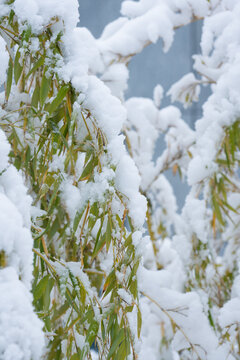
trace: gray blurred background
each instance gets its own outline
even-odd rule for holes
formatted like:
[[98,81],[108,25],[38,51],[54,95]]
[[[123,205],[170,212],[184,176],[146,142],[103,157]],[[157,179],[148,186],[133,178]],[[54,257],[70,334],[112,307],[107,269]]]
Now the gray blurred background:
[[[185,74],[192,71],[192,55],[200,52],[201,22],[197,22],[176,30],[174,42],[171,48],[167,54],[163,53],[161,40],[156,44],[151,45],[145,48],[142,53],[135,56],[130,63],[129,68],[130,72],[129,87],[126,93],[126,98],[135,96],[140,97],[148,97],[152,98],[154,87],[158,84],[162,85],[166,93],[174,82],[178,81]],[[80,26],[86,26],[96,38],[100,36],[106,24],[114,20],[120,16],[120,9],[122,0],[79,0],[80,10]],[[182,111],[184,120],[193,128],[196,120],[202,116],[201,107],[209,93],[209,89],[206,88],[201,91],[200,101],[192,105],[190,109],[184,110],[180,103],[175,103]],[[180,210],[183,205],[188,190],[188,186],[180,181],[178,175],[172,176],[171,170],[166,175],[173,186]],[[161,106],[165,106],[170,104],[170,98],[165,96]],[[161,141],[159,141],[159,153],[162,148]]]

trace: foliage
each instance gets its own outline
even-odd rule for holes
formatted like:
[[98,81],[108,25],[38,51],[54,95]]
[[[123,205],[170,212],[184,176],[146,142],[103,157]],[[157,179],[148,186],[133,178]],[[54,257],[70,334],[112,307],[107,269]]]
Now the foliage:
[[[73,219],[67,211],[66,205],[61,197],[63,183],[67,178],[71,185],[77,188],[81,183],[88,184],[94,183],[97,175],[103,173],[103,167],[108,167],[114,172],[114,165],[108,157],[106,137],[90,112],[79,104],[77,108],[79,94],[70,83],[64,83],[55,70],[56,63],[62,60],[61,42],[62,30],[53,36],[51,26],[60,20],[54,17],[39,35],[32,33],[30,26],[21,27],[13,10],[8,14],[1,18],[1,28],[4,34],[9,40],[9,60],[8,73],[5,91],[4,114],[1,118],[1,124],[12,146],[9,156],[16,168],[24,173],[33,199],[33,205],[40,209],[32,224],[32,231],[34,242],[34,278],[33,287],[34,305],[38,315],[44,321],[44,330],[50,334],[54,333],[47,346],[47,359],[62,359],[64,352],[68,359],[82,359],[91,358],[90,349],[93,345],[97,348],[101,357],[124,359],[130,352],[134,352],[132,335],[128,322],[127,313],[138,307],[138,297],[136,275],[139,262],[132,242],[131,231],[127,230],[124,224],[127,220],[131,223],[122,194],[116,190],[113,179],[109,180],[110,184],[101,200],[95,201],[92,196],[79,203]],[[18,91],[28,96],[20,100],[17,107],[11,108],[11,99]],[[107,272],[101,265],[101,258],[110,254],[113,261]],[[128,305],[117,292],[122,288],[130,297],[131,301]],[[111,207],[113,201],[119,204],[120,210],[119,214],[113,214]],[[54,161],[57,157],[61,159],[62,169],[54,169]],[[31,47],[36,40],[40,45],[34,52]],[[82,348],[78,343],[78,337],[84,339]],[[116,276],[118,272],[124,275],[120,279]],[[103,302],[108,295],[109,305]],[[83,161],[82,169],[76,162]],[[15,54],[10,56],[13,48]]]
[[[143,0],[138,2],[124,1],[122,11],[126,18],[110,25],[98,42],[85,30],[76,33],[63,2],[55,11],[55,1],[50,1],[47,10],[39,5],[34,16],[25,14],[19,10],[23,0],[4,1],[0,21],[1,36],[8,53],[8,63],[1,103],[1,128],[5,133],[11,146],[9,161],[23,176],[32,199],[33,277],[32,290],[34,311],[42,321],[46,342],[43,359],[92,359],[96,355],[100,359],[113,360],[132,359],[233,359],[239,357],[240,349],[239,325],[240,317],[239,262],[239,172],[240,128],[238,95],[240,90],[232,79],[239,74],[239,49],[237,33],[226,55],[223,50],[232,25],[238,22],[239,4],[226,5],[224,0],[217,5],[214,1],[184,2],[177,10],[171,2],[160,0],[152,5]],[[170,47],[175,28],[206,17],[203,30],[202,54],[195,57],[195,69],[198,75],[189,74],[169,89],[172,99],[184,102],[186,106],[197,100],[201,85],[212,84],[212,95],[205,104],[203,118],[198,120],[194,131],[181,118],[180,111],[174,107],[161,108],[162,89],[159,85],[154,92],[154,100],[133,98],[124,102],[128,63],[133,55],[162,36],[166,50]],[[169,169],[188,181],[190,191],[180,215],[177,209],[175,195],[165,175]],[[156,144],[161,134],[167,146],[154,161]],[[11,265],[4,251],[0,246],[0,271]],[[169,17],[164,29],[158,25],[165,16]],[[213,22],[223,29],[216,35]],[[32,355],[27,355],[22,359],[30,359]],[[101,72],[101,81],[97,76]]]

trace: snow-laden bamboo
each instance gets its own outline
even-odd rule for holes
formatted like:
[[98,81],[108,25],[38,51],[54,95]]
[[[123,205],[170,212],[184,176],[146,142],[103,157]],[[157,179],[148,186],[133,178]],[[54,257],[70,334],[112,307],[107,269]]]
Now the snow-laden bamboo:
[[[0,334],[0,360],[57,359],[104,359],[175,360],[180,359],[231,360],[239,357],[240,292],[239,287],[239,150],[240,144],[239,101],[240,5],[234,0],[156,0],[123,1],[120,18],[107,26],[98,40],[87,29],[78,27],[78,4],[76,0],[1,0],[0,5],[0,48],[1,60],[0,83],[5,86],[1,93],[0,180],[1,209],[0,272],[0,323],[4,335]],[[212,93],[203,108],[203,117],[197,121],[195,130],[190,129],[175,106],[160,107],[164,91],[159,84],[154,90],[153,99],[135,98],[124,100],[128,77],[128,61],[148,45],[162,39],[165,52],[170,48],[177,28],[204,19],[200,54],[195,55],[194,73],[187,74],[167,91],[174,101],[182,101],[187,107],[197,100],[202,86],[211,85]],[[170,168],[188,182],[190,190],[181,213],[177,207],[176,196],[165,174]],[[165,148],[155,161],[158,136],[164,138]]]

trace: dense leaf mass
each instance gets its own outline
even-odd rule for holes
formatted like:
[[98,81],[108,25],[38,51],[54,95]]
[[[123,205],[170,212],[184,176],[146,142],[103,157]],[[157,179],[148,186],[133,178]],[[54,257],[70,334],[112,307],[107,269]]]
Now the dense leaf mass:
[[[86,28],[76,27],[79,19],[77,0],[0,0],[0,128],[0,360],[78,360],[137,360],[231,360],[240,358],[240,328],[239,222],[240,196],[239,166],[240,158],[240,23],[240,3],[236,0],[125,0],[122,4],[122,17],[107,25],[99,39],[95,39]],[[194,56],[194,73],[187,74],[167,91],[174,101],[180,101],[187,107],[197,100],[202,86],[210,85],[212,92],[203,107],[203,117],[197,121],[194,130],[190,129],[176,106],[160,107],[164,91],[159,84],[154,90],[153,100],[144,98],[124,99],[128,76],[128,64],[133,56],[161,38],[166,52],[170,49],[176,28],[203,19],[201,53]],[[177,210],[175,193],[165,175],[169,169],[189,185],[190,189],[182,211]],[[155,159],[158,139],[164,139],[164,150]]]

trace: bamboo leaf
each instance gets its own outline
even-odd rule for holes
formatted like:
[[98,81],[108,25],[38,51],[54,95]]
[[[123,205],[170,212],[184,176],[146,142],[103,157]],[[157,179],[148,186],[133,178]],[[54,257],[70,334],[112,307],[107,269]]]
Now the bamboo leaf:
[[118,334],[114,341],[113,342],[113,343],[110,349],[107,359],[108,360],[113,356],[117,349],[120,343],[124,340],[125,334],[124,329],[121,329]]
[[[45,310],[47,311],[49,309],[51,300],[51,292],[55,282],[53,278],[50,277],[48,281],[47,282],[45,290],[43,295],[44,303],[43,305]],[[51,323],[50,322],[49,327],[51,327]]]
[[52,209],[54,201],[57,195],[61,182],[61,178],[59,178],[61,177],[57,178],[54,184],[53,191],[53,192],[50,199],[48,207],[48,213],[50,213]]
[[90,325],[90,327],[89,327],[87,335],[86,340],[89,344],[90,347],[93,343],[98,333],[98,330],[99,326],[98,322],[94,320]]
[[105,240],[107,252],[108,252],[111,242],[112,229],[111,228],[111,219],[109,216],[108,220],[105,236]]
[[97,164],[98,161],[96,157],[92,157],[92,158],[85,167],[83,171],[79,180],[81,181],[86,180],[88,180],[91,175],[92,174],[94,169]]
[[12,25],[13,19],[15,14],[13,10],[11,9],[9,16],[9,21],[7,22],[11,25]]
[[115,286],[116,288],[117,283],[116,280],[116,276],[114,271],[112,271],[107,278],[104,285],[103,289],[104,293],[104,297],[106,297]]
[[75,353],[75,354],[71,356],[71,360],[79,360],[79,354]]
[[142,317],[140,309],[138,307],[137,314],[137,326],[138,338],[140,338],[142,323]]
[[11,90],[13,74],[13,63],[11,58],[10,57],[9,62],[7,76],[6,94],[6,100],[8,100]]
[[51,77],[47,78],[45,73],[42,79],[40,90],[40,102],[41,106],[43,106],[46,100],[51,87],[52,79]]
[[43,56],[41,57],[40,57],[32,68],[28,73],[26,76],[26,78],[27,80],[29,76],[33,73],[40,67],[44,65],[44,63],[45,57]]
[[101,221],[101,224],[98,231],[96,239],[95,246],[93,251],[92,258],[94,258],[98,253],[103,246],[104,246],[105,242],[105,238],[102,236],[101,235],[102,228],[103,224],[103,221]]
[[116,356],[115,355],[116,360],[125,360],[127,357],[127,339],[125,339],[120,345],[118,350]]
[[14,75],[15,83],[17,84],[21,75],[23,68],[24,67],[20,64],[20,60],[21,54],[19,50],[20,49],[18,49],[15,56],[14,67]]
[[99,252],[104,246],[106,242],[105,236],[101,236],[100,238],[101,239],[97,241],[96,244],[95,248],[94,249],[92,257],[94,257],[92,258],[96,257]]
[[86,210],[84,208],[81,212],[77,211],[77,212],[74,219],[73,226],[73,234],[77,233],[76,232],[81,219],[84,211]]
[[81,313],[78,306],[77,305],[69,289],[67,287],[65,294],[66,298],[69,303],[73,308],[76,312],[77,314],[81,315]]
[[136,299],[138,294],[137,282],[138,281],[134,280],[132,282],[131,280],[130,289],[130,290],[135,299]]
[[49,119],[48,122],[49,126],[54,133],[58,135],[60,135],[60,137],[63,143],[68,150],[69,148],[69,147],[65,137],[64,137],[57,124],[58,123],[56,123],[51,119]]
[[47,276],[43,277],[37,285],[35,289],[33,290],[34,302],[35,302],[42,297],[46,289],[48,281],[49,281],[49,275],[45,275]]
[[214,210],[216,214],[216,216],[220,224],[224,226],[225,222],[224,224],[224,221],[222,217],[222,214],[218,203],[214,194],[212,197],[212,202]]
[[58,107],[62,102],[64,98],[69,90],[69,86],[67,85],[65,86],[63,86],[59,91],[57,95],[50,105],[49,106],[48,110],[49,114],[53,113]]

